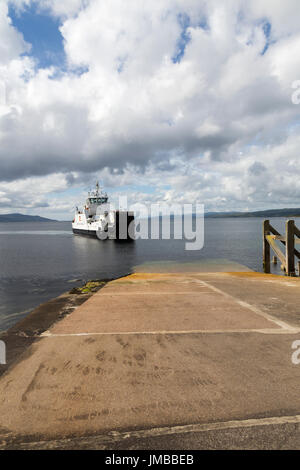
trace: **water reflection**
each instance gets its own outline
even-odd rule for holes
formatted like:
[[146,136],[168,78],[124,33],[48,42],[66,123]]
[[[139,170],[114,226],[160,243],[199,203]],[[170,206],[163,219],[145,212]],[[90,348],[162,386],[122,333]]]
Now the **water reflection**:
[[117,277],[132,272],[132,268],[137,262],[136,242],[119,242],[112,240],[108,240],[102,241],[96,238],[93,238],[81,236],[74,236],[72,243],[74,249],[73,262],[73,269],[86,272],[92,270],[98,278],[109,278]]

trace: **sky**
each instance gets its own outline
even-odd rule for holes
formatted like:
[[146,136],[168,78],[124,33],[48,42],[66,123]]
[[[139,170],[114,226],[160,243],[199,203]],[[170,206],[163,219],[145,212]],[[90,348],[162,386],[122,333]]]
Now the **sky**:
[[0,213],[36,214],[61,220],[71,220],[75,206],[84,202],[87,191],[99,180],[114,202],[121,195],[127,195],[129,203],[204,203],[206,211],[258,210],[271,208],[300,207],[300,105],[292,103],[293,85],[300,77],[300,21],[298,0],[174,0],[9,0],[0,0]]

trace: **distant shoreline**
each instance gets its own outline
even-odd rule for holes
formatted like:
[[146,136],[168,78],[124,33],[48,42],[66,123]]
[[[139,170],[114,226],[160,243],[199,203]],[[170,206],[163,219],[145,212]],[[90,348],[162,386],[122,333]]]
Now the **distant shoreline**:
[[[230,212],[207,212],[203,215],[206,218],[268,218],[281,217],[296,218],[300,217],[300,208],[286,208],[284,209],[275,209],[259,211],[247,212],[240,212],[236,211]],[[65,220],[58,220],[50,219],[38,216],[33,216],[21,214],[0,214],[0,223],[34,222],[36,223],[40,222],[47,223],[45,222],[53,223],[66,222],[71,223],[71,221]],[[171,218],[174,218],[174,215],[171,215]],[[148,219],[152,219],[149,216]]]
[[207,213],[205,214],[205,218],[265,218],[284,217],[295,218],[300,217],[300,209],[297,209],[298,213],[297,214],[288,212],[286,213],[272,213],[268,212],[264,213],[251,212],[247,213],[229,213],[231,214],[223,213]]
[[56,220],[50,219],[38,216],[33,216],[21,214],[0,214],[0,223],[25,222],[59,222]]

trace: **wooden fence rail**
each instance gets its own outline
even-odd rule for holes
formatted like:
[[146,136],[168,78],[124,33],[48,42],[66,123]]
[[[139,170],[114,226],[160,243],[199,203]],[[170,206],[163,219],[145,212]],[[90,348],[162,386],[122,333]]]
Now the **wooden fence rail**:
[[[263,267],[265,273],[271,273],[271,249],[272,249],[281,262],[282,268],[288,276],[296,276],[295,263],[295,256],[300,260],[300,252],[295,248],[295,244],[300,243],[300,231],[296,226],[294,220],[288,220],[286,223],[286,234],[283,236],[271,225],[269,220],[265,220],[263,223]],[[284,253],[277,242],[278,240],[285,248]],[[298,262],[299,271],[300,269],[300,262]]]

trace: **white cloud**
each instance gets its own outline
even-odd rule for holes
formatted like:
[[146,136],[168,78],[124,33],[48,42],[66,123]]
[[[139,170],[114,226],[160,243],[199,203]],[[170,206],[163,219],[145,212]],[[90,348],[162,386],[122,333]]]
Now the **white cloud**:
[[18,59],[21,54],[29,50],[30,46],[26,44],[22,36],[11,24],[11,22],[8,16],[8,5],[4,2],[0,2],[0,39],[1,37],[0,46],[0,67],[2,68],[11,61]]
[[[299,78],[300,27],[296,1],[254,0],[250,4],[244,0],[227,0],[226,5],[216,0],[167,0],[163,2],[74,0],[40,0],[35,2],[39,8],[60,18],[68,69],[64,72],[52,67],[36,70],[34,59],[21,56],[28,48],[21,35],[11,24],[5,3],[0,8],[0,76],[6,87],[6,102],[0,105],[0,180],[7,181],[37,179],[43,182],[36,197],[49,197],[45,189],[50,174],[75,175],[72,185],[98,174],[111,186],[149,185],[157,189],[154,193],[135,192],[134,197],[191,200],[199,199],[212,209],[219,210],[266,205],[300,204],[297,176],[297,123],[299,108],[291,103],[291,83]],[[30,0],[13,0],[20,8],[31,4]],[[79,75],[77,67],[85,67],[85,72]]]
[[84,8],[88,5],[90,0],[27,0],[5,0],[8,4],[12,5],[20,12],[34,4],[40,12],[44,13],[47,12],[55,16],[64,18],[72,16],[77,14],[80,10]]
[[39,0],[39,4],[41,9],[50,10],[54,15],[64,17],[68,17],[78,13],[82,9],[89,4],[89,0]]

